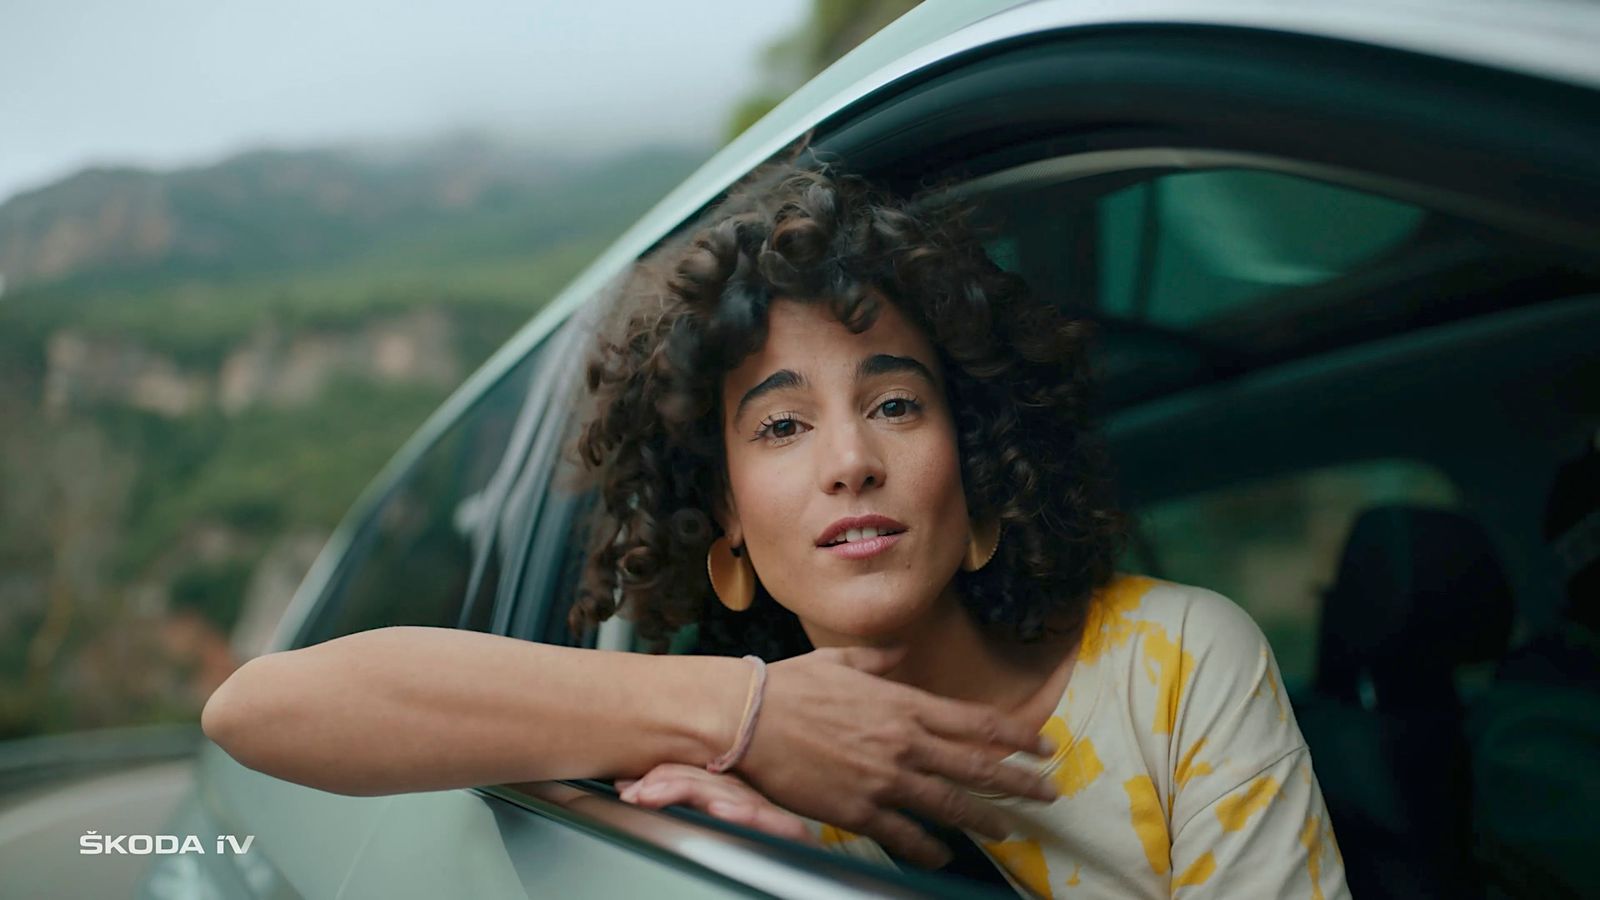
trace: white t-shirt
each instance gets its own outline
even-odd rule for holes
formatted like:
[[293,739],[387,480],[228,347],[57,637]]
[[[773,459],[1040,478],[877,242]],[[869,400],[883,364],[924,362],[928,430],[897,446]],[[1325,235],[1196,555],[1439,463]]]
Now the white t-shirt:
[[[1305,744],[1282,686],[1278,666],[1257,624],[1235,604],[1213,591],[1136,576],[1120,576],[1094,597],[1068,688],[1042,731],[1062,748],[1050,761],[1017,753],[1010,762],[1048,769],[1062,795],[1051,803],[1012,798],[983,798],[1009,817],[1013,833],[1003,842],[968,833],[1021,893],[1055,898],[1348,898],[1342,860]],[[894,864],[876,842],[815,822],[812,831],[824,845],[853,856]]]

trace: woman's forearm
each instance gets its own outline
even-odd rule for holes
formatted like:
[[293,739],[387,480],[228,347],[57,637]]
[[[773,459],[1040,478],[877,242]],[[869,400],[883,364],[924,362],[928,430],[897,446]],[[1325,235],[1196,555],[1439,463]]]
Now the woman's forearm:
[[373,795],[558,778],[638,776],[667,761],[702,765],[726,749],[736,731],[750,671],[748,663],[723,657],[649,655],[558,647],[468,631],[426,627],[398,626],[354,634],[302,649],[271,654],[247,662],[211,695],[201,718],[205,734],[242,764],[289,781],[343,794]]

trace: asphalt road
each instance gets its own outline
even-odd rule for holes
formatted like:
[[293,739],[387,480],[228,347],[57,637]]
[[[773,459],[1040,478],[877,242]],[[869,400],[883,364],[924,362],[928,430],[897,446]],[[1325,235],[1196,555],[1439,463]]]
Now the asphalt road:
[[19,900],[31,898],[128,898],[154,856],[124,855],[80,855],[80,838],[92,829],[102,835],[160,834],[192,780],[190,760],[143,765],[20,792],[0,800],[0,897]]

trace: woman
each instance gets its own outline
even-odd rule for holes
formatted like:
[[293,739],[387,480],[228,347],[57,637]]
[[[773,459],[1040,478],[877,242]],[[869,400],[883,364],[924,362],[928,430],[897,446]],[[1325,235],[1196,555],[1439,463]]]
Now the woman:
[[[383,629],[251,662],[206,707],[205,731],[244,763],[303,783],[356,794],[559,777],[619,777],[625,800],[656,806],[679,802],[774,833],[813,837],[845,852],[939,866],[948,856],[906,813],[965,828],[1015,886],[1047,897],[1074,889],[1092,896],[1340,896],[1346,893],[1338,852],[1307,754],[1261,631],[1232,603],[1200,589],[1113,574],[1122,531],[1087,423],[1086,331],[992,264],[955,209],[925,210],[828,170],[776,164],[747,179],[685,241],[667,246],[637,272],[589,367],[595,411],[578,444],[602,498],[573,624],[590,625],[622,609],[653,642],[698,622],[700,649],[755,657],[613,655],[426,629]],[[322,696],[307,707],[296,687],[339,682],[367,705]],[[410,747],[397,735],[459,735],[446,746]],[[403,654],[430,654],[430,677],[412,675]],[[540,692],[484,687],[535,678]]]

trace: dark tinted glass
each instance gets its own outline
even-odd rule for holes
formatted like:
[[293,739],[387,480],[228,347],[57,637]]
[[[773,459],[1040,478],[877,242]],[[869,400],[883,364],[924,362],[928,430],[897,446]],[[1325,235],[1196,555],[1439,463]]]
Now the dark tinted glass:
[[1592,260],[1483,224],[1364,190],[1285,172],[1235,168],[1196,170],[1145,169],[1090,175],[1043,167],[975,187],[970,193],[981,202],[990,253],[999,265],[1022,276],[1035,291],[1103,324],[1097,364],[1109,410],[1311,354],[1501,308],[1508,304],[1591,288],[1595,271]]
[[512,434],[539,356],[537,350],[503,378],[435,442],[385,496],[360,527],[301,643],[313,644],[347,634],[393,625],[461,626],[487,631],[492,605],[486,604],[463,619],[463,601],[474,573],[475,548],[490,537],[504,479],[496,477],[513,447]]

